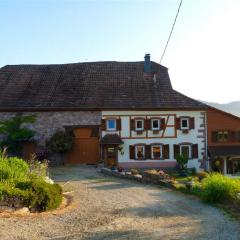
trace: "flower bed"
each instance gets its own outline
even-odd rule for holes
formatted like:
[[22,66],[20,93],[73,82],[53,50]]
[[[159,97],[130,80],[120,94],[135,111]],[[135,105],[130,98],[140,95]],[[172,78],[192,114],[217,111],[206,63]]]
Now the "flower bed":
[[55,209],[61,205],[62,199],[62,189],[59,185],[52,182],[52,180],[47,177],[47,163],[41,163],[36,160],[33,160],[28,163],[21,159],[14,157],[8,157],[3,153],[1,151],[0,156],[0,211],[9,210],[12,208],[12,211],[24,208],[31,212],[40,212]]
[[112,176],[128,179],[133,180],[144,183],[159,184],[159,185],[169,187],[174,188],[175,180],[172,178],[167,174],[160,170],[161,171],[153,170],[147,170],[141,173],[136,172],[135,168],[129,171],[125,171],[121,170],[121,172],[120,172],[116,170],[111,170],[107,168],[103,168],[102,167],[101,172],[107,175]]

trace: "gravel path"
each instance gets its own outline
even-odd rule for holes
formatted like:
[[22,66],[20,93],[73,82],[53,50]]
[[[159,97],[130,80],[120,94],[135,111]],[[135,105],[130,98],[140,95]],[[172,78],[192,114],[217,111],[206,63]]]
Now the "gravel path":
[[113,240],[158,239],[180,239],[188,240],[193,239],[198,240],[202,239],[219,240],[236,240],[240,239],[240,229],[238,223],[231,221],[217,209],[203,204],[195,198],[169,190],[119,179],[104,176],[96,171],[94,167],[72,167],[71,166],[52,169],[53,178],[57,181],[67,183],[63,186],[68,190],[74,190],[74,202],[72,208],[67,209],[67,211],[60,214],[52,214],[29,217],[22,217],[0,218],[0,239],[3,240],[40,240],[44,239],[61,240],[72,240],[76,239],[89,240]]

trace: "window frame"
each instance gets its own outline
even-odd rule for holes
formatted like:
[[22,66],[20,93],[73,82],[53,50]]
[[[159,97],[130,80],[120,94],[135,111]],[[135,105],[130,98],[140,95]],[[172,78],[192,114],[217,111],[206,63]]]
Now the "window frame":
[[[181,118],[180,117],[180,122],[181,130],[189,130],[190,128],[190,123],[189,118],[185,117]],[[182,121],[183,121],[186,120],[187,122],[187,127],[183,127],[182,125]]]
[[[155,144],[151,145],[151,159],[154,160],[159,160],[163,159],[163,146],[158,144]],[[153,153],[153,148],[155,147],[159,147],[160,149],[160,158],[154,158]]]
[[183,144],[184,145],[180,145],[180,155],[182,155],[182,147],[188,147],[189,151],[189,154],[188,159],[191,159],[192,157],[192,146],[191,145]]
[[[116,131],[117,129],[117,120],[114,118],[108,118],[110,119],[106,119],[106,130],[109,131]],[[112,119],[115,123],[115,127],[113,128],[109,128],[109,124],[108,126],[109,121],[111,121]]]
[[[135,145],[134,148],[135,152],[134,150],[135,154],[135,160],[145,160],[146,155],[144,154],[146,154],[145,151],[145,145]],[[143,158],[138,158],[137,153],[137,149],[138,147],[142,147],[143,149]]]
[[[151,120],[151,128],[153,131],[156,130],[160,130],[160,119],[154,118],[153,118]],[[158,121],[158,128],[154,128],[153,125],[153,121]]]
[[[144,131],[144,119],[135,119],[135,131]],[[140,121],[142,122],[142,128],[137,128],[137,122]]]

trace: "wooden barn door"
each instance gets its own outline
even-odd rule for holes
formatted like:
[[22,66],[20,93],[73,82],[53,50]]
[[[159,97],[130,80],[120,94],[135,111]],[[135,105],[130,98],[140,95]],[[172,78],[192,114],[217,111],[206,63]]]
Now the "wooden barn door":
[[68,154],[67,158],[67,162],[70,163],[79,163],[96,164],[99,159],[99,141],[98,137],[92,137],[92,129],[88,128],[79,128],[74,130],[74,137],[75,135],[74,143],[74,147],[72,151]]

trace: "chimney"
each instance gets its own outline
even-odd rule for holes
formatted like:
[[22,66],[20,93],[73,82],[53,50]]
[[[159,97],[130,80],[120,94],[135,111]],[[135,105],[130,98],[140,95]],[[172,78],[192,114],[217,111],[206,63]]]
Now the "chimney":
[[151,67],[151,65],[150,54],[145,54],[144,61],[144,72],[147,73],[151,73],[152,72]]

